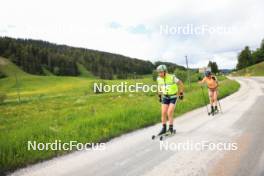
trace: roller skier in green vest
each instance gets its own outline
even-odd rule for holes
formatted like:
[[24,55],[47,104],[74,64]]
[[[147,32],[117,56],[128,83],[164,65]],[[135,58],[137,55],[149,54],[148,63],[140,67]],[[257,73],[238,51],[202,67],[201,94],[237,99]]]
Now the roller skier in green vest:
[[158,75],[157,79],[158,87],[158,93],[161,104],[161,114],[162,128],[158,135],[166,134],[167,130],[167,119],[168,117],[169,125],[168,132],[173,133],[174,129],[173,128],[173,115],[176,104],[176,102],[178,98],[182,100],[183,96],[184,86],[182,81],[178,79],[175,75],[171,74],[168,73],[166,65],[159,65],[157,68]]

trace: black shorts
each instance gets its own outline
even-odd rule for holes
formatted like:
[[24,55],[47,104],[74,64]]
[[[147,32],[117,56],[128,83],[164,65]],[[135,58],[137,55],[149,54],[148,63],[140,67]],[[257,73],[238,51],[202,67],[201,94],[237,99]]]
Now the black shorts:
[[175,104],[177,99],[176,97],[174,98],[162,97],[162,104],[167,104],[167,105],[171,104]]

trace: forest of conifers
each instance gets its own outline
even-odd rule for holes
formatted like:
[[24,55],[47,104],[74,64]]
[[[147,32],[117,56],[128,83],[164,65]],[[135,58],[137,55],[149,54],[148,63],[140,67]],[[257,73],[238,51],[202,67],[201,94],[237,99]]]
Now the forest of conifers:
[[77,63],[81,64],[89,71],[94,75],[99,77],[103,79],[113,79],[114,74],[118,78],[126,78],[130,75],[134,75],[151,74],[155,66],[152,62],[128,57],[122,55],[81,48],[72,47],[64,45],[59,45],[40,40],[22,39],[15,39],[7,37],[0,37],[0,55],[9,59],[25,71],[32,74],[44,75],[43,69],[45,69],[56,75],[76,76],[80,74],[77,67]]

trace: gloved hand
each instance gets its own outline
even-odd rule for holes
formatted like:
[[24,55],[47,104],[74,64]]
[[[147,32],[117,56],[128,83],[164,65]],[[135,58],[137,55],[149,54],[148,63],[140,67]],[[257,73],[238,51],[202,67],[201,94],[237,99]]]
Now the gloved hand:
[[180,100],[183,100],[184,97],[183,92],[180,92],[178,97],[179,97]]
[[159,93],[158,97],[159,95],[159,102],[162,102],[162,97]]

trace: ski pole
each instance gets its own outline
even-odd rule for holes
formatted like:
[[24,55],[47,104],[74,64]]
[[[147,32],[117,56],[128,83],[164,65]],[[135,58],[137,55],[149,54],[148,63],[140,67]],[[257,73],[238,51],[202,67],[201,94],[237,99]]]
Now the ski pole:
[[176,109],[176,108],[178,100],[179,97],[176,98],[175,107],[175,111]]
[[218,102],[221,114],[223,114],[223,113],[220,101],[218,99],[217,102]]
[[204,92],[203,86],[201,86],[202,92],[203,97],[205,105],[206,105],[207,114],[209,115],[209,111],[207,106],[206,99]]
[[218,100],[218,93],[220,92],[217,92],[217,100],[221,114],[223,114],[222,108],[221,105],[220,100]]

